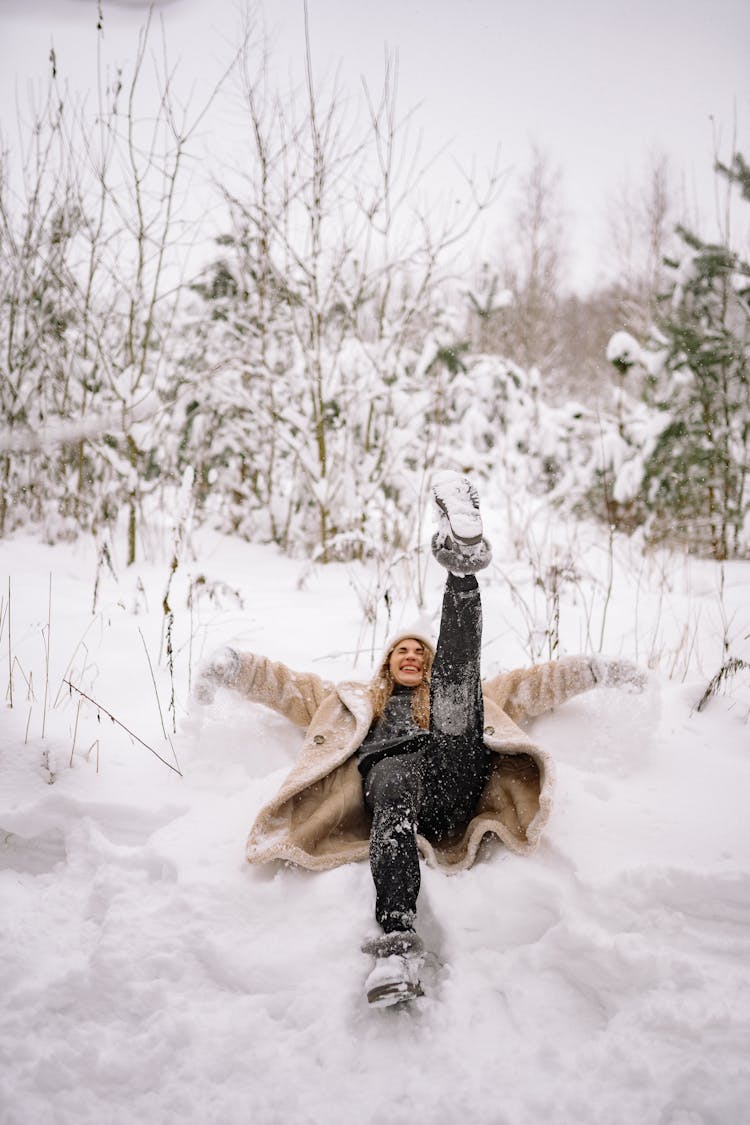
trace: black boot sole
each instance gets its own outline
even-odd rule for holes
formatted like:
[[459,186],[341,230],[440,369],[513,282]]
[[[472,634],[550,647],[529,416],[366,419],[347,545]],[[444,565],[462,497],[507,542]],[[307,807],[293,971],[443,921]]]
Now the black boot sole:
[[374,1006],[386,1007],[409,1001],[424,995],[421,985],[408,982],[392,982],[374,987],[367,994],[368,1003]]

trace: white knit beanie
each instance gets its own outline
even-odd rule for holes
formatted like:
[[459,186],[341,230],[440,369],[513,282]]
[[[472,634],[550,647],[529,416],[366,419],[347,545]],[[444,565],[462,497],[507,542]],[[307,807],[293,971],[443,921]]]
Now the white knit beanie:
[[385,666],[392,652],[398,644],[407,639],[414,639],[423,645],[431,653],[433,660],[435,655],[435,644],[424,632],[419,629],[408,629],[399,632],[388,639],[382,654],[381,659],[377,667],[379,673],[381,669]]

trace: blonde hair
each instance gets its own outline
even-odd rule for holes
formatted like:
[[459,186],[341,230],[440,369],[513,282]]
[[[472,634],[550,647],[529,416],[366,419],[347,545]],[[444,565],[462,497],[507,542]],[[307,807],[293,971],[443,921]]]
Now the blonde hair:
[[412,714],[417,725],[428,731],[430,718],[430,698],[429,685],[434,656],[432,646],[422,638],[407,634],[395,639],[386,652],[380,667],[370,686],[374,720],[382,717],[395,685],[390,668],[390,658],[397,645],[407,638],[415,640],[423,647],[424,659],[422,682],[413,689],[412,698]]

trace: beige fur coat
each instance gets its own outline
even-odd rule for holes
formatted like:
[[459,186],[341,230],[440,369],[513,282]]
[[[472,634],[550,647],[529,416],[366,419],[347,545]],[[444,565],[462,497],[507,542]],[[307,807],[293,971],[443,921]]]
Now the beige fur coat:
[[[355,753],[374,719],[369,686],[355,681],[333,685],[312,674],[300,674],[258,655],[239,654],[239,667],[231,686],[246,698],[272,708],[307,730],[302,752],[276,796],[260,810],[248,838],[247,857],[252,864],[281,859],[316,871],[368,857],[370,816],[365,807]],[[597,683],[590,662],[581,656],[568,658],[496,676],[483,684],[485,713],[484,742],[494,754],[490,774],[473,818],[460,834],[434,842],[418,837],[419,848],[427,861],[449,873],[471,867],[484,836],[492,833],[518,854],[534,849],[551,810],[552,766],[548,757],[517,724],[551,709]]]

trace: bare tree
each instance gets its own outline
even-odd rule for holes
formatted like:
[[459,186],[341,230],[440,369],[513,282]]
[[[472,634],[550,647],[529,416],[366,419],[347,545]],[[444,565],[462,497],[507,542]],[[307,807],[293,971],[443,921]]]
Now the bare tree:
[[560,359],[558,337],[560,300],[562,295],[565,257],[565,214],[563,205],[561,172],[541,148],[534,143],[527,168],[520,179],[510,219],[510,234],[503,239],[500,260],[500,278],[503,286],[512,296],[502,314],[498,317],[498,346],[512,359],[526,369],[535,367],[544,372],[552,370]]
[[[175,390],[169,361],[182,289],[180,274],[187,232],[178,215],[179,187],[190,142],[216,91],[195,112],[178,106],[164,41],[161,56],[152,59],[158,74],[156,100],[142,88],[143,70],[150,51],[151,15],[140,33],[135,62],[128,76],[120,68],[107,80],[100,56],[96,111],[71,101],[58,75],[53,49],[48,96],[28,124],[28,148],[22,159],[20,191],[12,192],[8,175],[0,181],[0,229],[3,238],[2,299],[10,313],[2,342],[7,361],[1,391],[7,426],[12,432],[15,485],[6,453],[0,531],[4,528],[10,501],[37,519],[45,506],[52,520],[62,513],[78,528],[111,526],[124,508],[127,512],[127,562],[135,561],[138,515],[144,496],[170,473],[166,417]],[[98,43],[101,48],[103,21],[100,13]],[[39,443],[39,429],[46,431],[46,443]]]
[[[271,89],[265,60],[246,55],[241,72],[252,151],[241,188],[225,192],[231,222],[221,258],[201,288],[214,307],[211,348],[220,368],[201,410],[203,431],[215,435],[199,475],[215,467],[230,475],[237,494],[237,521],[252,519],[281,545],[308,543],[323,559],[360,556],[382,537],[378,529],[389,523],[388,540],[404,543],[406,532],[393,533],[410,421],[426,414],[415,381],[431,386],[440,350],[455,340],[444,318],[451,255],[494,193],[493,174],[481,192],[472,182],[466,207],[441,213],[418,202],[427,182],[427,169],[410,137],[409,115],[400,119],[397,108],[398,65],[396,57],[386,57],[382,90],[375,94],[365,86],[360,106],[348,105],[335,81],[326,88],[316,83],[308,34],[303,89],[283,99]],[[426,435],[424,449],[410,451],[421,465],[433,446]],[[231,418],[234,452],[226,444],[226,417]],[[229,385],[238,390],[227,413]],[[437,414],[427,411],[425,436]]]
[[622,328],[637,334],[648,332],[656,317],[658,297],[667,289],[668,281],[665,260],[674,241],[674,233],[678,220],[677,196],[668,159],[664,154],[652,153],[649,158],[642,181],[633,187],[628,181],[622,184],[610,202],[608,229],[608,260],[611,283],[608,287],[615,307],[616,323]]

